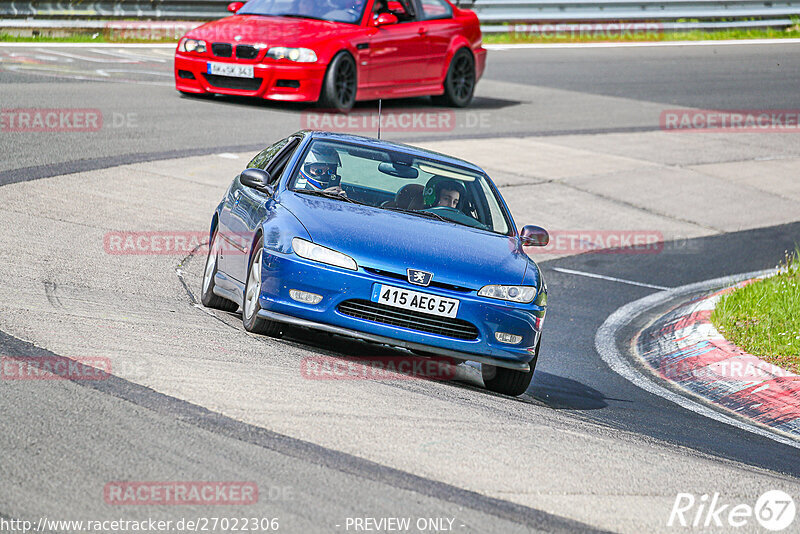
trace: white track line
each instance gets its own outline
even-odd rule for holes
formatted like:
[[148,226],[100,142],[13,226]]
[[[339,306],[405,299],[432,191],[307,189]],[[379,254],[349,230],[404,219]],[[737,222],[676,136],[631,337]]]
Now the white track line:
[[637,386],[655,395],[659,396],[695,413],[795,448],[800,449],[800,442],[787,436],[770,431],[765,428],[731,417],[706,405],[683,396],[666,388],[637,370],[622,355],[616,346],[616,334],[635,318],[650,309],[661,304],[674,297],[732,285],[743,280],[764,276],[775,271],[771,269],[718,278],[687,285],[653,294],[623,306],[610,315],[596,333],[595,346],[602,359],[614,371]]
[[758,45],[783,44],[800,44],[800,38],[789,38],[785,39],[758,39],[724,40],[686,41],[657,41],[623,42],[573,43],[530,43],[508,44],[484,44],[485,49],[498,51],[520,49],[559,49],[582,48],[619,48],[652,47],[700,46]]
[[556,267],[551,270],[563,273],[570,274],[611,281],[637,286],[644,287],[666,291],[671,290],[672,288],[644,283],[597,274],[563,268]]

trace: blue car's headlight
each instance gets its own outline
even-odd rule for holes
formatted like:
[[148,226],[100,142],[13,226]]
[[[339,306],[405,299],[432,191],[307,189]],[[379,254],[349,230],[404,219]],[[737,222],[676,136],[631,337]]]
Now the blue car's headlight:
[[313,63],[318,60],[316,53],[313,50],[306,48],[271,47],[267,53],[267,57],[274,59],[287,59],[294,62]]
[[321,246],[300,238],[296,237],[292,239],[292,246],[295,253],[300,257],[352,270],[358,270],[357,262],[352,258],[340,252]]
[[478,293],[479,296],[521,303],[530,303],[535,299],[537,292],[536,287],[530,286],[485,285]]

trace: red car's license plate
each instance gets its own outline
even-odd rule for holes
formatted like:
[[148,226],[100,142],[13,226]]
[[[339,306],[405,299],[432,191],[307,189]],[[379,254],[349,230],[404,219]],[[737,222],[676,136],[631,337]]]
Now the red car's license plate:
[[252,65],[244,65],[229,63],[207,62],[207,73],[215,75],[227,76],[243,78],[254,78],[254,69]]

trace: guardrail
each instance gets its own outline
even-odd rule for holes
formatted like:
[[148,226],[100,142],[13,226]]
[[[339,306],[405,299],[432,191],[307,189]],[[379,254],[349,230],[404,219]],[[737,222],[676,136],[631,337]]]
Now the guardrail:
[[483,23],[535,21],[557,21],[564,22],[625,20],[630,21],[650,20],[655,21],[676,21],[682,19],[734,19],[772,17],[784,17],[800,15],[800,1],[785,0],[780,2],[747,0],[550,0],[478,0],[468,6],[475,11]]
[[[791,17],[800,17],[800,0],[770,1],[766,0],[508,0],[462,0],[459,5],[475,10],[486,31],[508,31],[508,27],[499,23],[568,23],[622,21],[655,21],[665,23],[664,28],[755,27],[787,25],[793,23]],[[227,0],[104,0],[84,2],[79,0],[61,2],[47,1],[14,1],[0,0],[0,17],[18,19],[144,19],[167,20],[208,20],[227,16]]]
[[41,1],[10,1],[0,0],[0,16],[12,18],[25,18],[29,17],[44,18],[62,18],[66,17],[115,19],[124,18],[141,18],[171,20],[203,20],[216,19],[230,14],[227,10],[228,1],[220,0],[158,0],[148,1],[126,0],[105,0],[85,2],[78,0],[61,2]]

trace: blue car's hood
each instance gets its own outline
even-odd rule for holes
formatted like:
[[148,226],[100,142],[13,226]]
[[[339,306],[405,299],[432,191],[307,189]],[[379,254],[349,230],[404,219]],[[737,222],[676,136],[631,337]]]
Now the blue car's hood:
[[280,198],[281,204],[295,214],[308,231],[314,242],[350,255],[362,266],[403,274],[408,267],[434,273],[434,281],[475,289],[487,284],[522,284],[528,258],[518,251],[516,238],[500,235],[422,217],[357,205],[343,201],[294,193],[287,190]]

